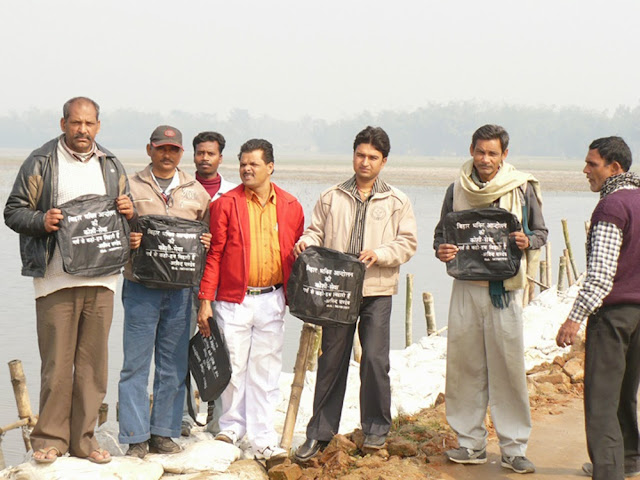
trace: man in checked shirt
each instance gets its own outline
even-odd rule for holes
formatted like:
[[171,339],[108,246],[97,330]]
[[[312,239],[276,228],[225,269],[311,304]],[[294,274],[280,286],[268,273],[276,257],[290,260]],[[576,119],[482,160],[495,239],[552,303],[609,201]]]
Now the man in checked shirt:
[[564,347],[572,344],[583,321],[588,318],[586,329],[585,396],[585,417],[588,451],[592,463],[583,464],[583,471],[597,480],[621,480],[625,477],[640,475],[640,439],[637,420],[637,395],[640,374],[640,176],[628,171],[632,162],[631,150],[621,137],[606,137],[592,142],[585,160],[585,172],[592,192],[600,192],[600,200],[592,215],[587,241],[587,276],[566,321],[559,330],[556,341],[559,346]]

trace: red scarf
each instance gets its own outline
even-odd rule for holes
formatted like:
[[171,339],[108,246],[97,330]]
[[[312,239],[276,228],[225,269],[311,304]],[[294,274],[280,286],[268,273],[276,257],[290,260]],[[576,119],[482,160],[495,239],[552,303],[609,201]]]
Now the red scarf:
[[203,178],[200,174],[196,172],[196,180],[203,185],[203,186],[209,194],[212,199],[220,189],[221,181],[221,177],[218,173],[215,178],[211,179],[207,179]]

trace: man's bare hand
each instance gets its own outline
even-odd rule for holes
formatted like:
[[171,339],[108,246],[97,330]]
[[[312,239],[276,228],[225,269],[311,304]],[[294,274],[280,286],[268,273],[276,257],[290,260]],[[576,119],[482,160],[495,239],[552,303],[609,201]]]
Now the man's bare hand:
[[131,220],[134,214],[134,209],[133,204],[130,198],[126,195],[122,195],[116,198],[116,205],[119,213],[125,216],[126,220]]
[[378,258],[377,254],[372,250],[364,250],[360,253],[359,258],[359,260],[363,262],[367,268],[371,267],[373,265],[377,262]]
[[62,211],[56,208],[53,208],[48,210],[45,214],[44,219],[44,226],[45,230],[49,233],[59,230],[58,224],[63,218]]
[[438,246],[437,252],[437,256],[439,260],[446,263],[454,259],[460,249],[456,245],[444,243]]
[[135,249],[139,248],[141,244],[142,235],[144,235],[140,232],[130,232],[130,249],[134,250]]
[[520,231],[516,231],[509,234],[510,238],[514,238],[518,247],[520,250],[524,250],[530,246],[530,241],[528,236],[522,232]]
[[197,321],[199,330],[203,337],[210,337],[211,333],[209,326],[208,319],[213,316],[213,313],[210,300],[200,300],[200,307],[198,313]]
[[307,248],[307,244],[303,241],[299,241],[294,247],[293,252],[294,257],[296,260],[298,256]]
[[200,236],[200,240],[203,245],[204,245],[207,252],[210,248],[211,243],[212,235],[211,233],[205,233]]
[[559,347],[564,347],[572,345],[574,342],[581,325],[580,323],[567,319],[564,323],[560,328],[557,335],[556,342]]

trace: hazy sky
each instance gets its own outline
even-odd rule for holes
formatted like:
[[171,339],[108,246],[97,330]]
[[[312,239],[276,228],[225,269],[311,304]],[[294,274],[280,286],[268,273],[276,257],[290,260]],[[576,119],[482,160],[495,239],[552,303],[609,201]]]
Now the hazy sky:
[[428,104],[470,100],[499,104],[576,106],[589,109],[613,111],[620,105],[634,107],[640,105],[640,1],[546,0],[461,1],[427,0],[220,1],[112,0],[99,1],[55,0],[0,0],[2,15],[0,59],[1,70],[0,115],[36,108],[59,109],[68,97],[87,94],[100,103],[103,111],[126,109],[165,113],[175,110],[215,113],[223,120],[232,108],[246,109],[252,114],[291,120],[305,116],[333,120],[365,111],[376,112],[389,109],[410,111]]

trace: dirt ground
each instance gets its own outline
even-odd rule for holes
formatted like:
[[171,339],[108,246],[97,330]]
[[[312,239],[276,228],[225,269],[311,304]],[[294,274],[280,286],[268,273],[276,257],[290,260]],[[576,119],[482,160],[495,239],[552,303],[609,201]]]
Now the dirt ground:
[[[485,420],[489,430],[488,461],[485,465],[462,465],[449,462],[444,455],[444,451],[458,446],[456,438],[446,422],[444,396],[440,394],[435,407],[426,409],[414,415],[397,417],[394,421],[385,449],[368,453],[362,446],[364,436],[359,429],[348,435],[337,435],[323,453],[304,465],[283,465],[280,472],[270,471],[269,476],[273,479],[281,478],[307,480],[315,479],[370,480],[412,479],[475,480],[515,479],[522,476],[501,466],[498,442],[489,414]],[[552,480],[586,478],[581,471],[582,464],[588,461],[585,439],[582,398],[583,394],[582,371],[584,355],[581,347],[574,347],[574,351],[533,368],[528,374],[528,380],[533,428],[528,445],[527,456],[536,466],[536,472],[524,478]]]
[[[588,460],[585,441],[581,388],[577,387],[566,393],[530,397],[533,427],[526,456],[536,465],[536,472],[523,476],[501,466],[498,440],[491,427],[488,448],[488,462],[483,465],[459,465],[448,461],[442,452],[457,445],[455,437],[446,423],[444,405],[424,410],[417,415],[406,417],[395,422],[387,444],[387,449],[371,455],[356,454],[352,457],[344,453],[344,446],[328,447],[322,456],[302,470],[302,479],[383,480],[401,479],[484,480],[515,479],[520,478],[554,480],[586,478],[581,471],[581,465]],[[357,431],[347,437],[357,445],[362,441]]]

